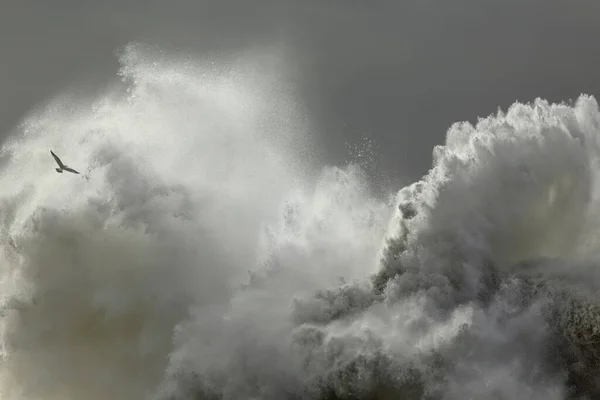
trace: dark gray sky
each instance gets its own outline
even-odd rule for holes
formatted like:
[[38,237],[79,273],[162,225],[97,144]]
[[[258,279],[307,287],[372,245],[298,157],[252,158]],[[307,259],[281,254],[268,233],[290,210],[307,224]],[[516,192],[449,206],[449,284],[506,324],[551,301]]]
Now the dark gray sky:
[[600,2],[595,0],[215,0],[3,0],[0,15],[0,132],[7,132],[28,109],[70,83],[87,81],[96,82],[114,78],[117,66],[114,50],[134,39],[188,51],[226,52],[269,41],[283,41],[294,50],[303,100],[318,128],[325,148],[334,161],[346,155],[345,141],[357,140],[366,132],[375,138],[388,167],[417,178],[430,167],[432,146],[442,143],[447,129],[453,121],[474,120],[508,106],[517,99],[527,101],[542,97],[555,101],[573,99],[583,92],[596,95],[600,87],[600,52],[596,45],[600,32]]

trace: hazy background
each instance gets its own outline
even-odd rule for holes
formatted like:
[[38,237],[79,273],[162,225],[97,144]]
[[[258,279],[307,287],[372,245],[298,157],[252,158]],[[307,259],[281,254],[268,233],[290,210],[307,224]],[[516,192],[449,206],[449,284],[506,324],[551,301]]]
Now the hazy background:
[[257,44],[285,44],[296,68],[294,72],[304,102],[332,162],[342,161],[348,152],[344,142],[359,140],[362,135],[369,134],[376,139],[386,166],[412,178],[426,172],[430,165],[432,146],[442,143],[447,128],[454,121],[475,119],[493,112],[499,107],[506,108],[516,100],[529,101],[539,96],[552,101],[570,100],[582,92],[596,95],[600,82],[600,55],[596,43],[600,28],[598,21],[600,2],[589,0],[437,0],[363,0],[172,0],[166,1],[142,0],[3,0],[0,15],[0,131],[3,135],[33,106],[69,84],[102,82],[114,78],[117,66],[114,50],[132,40],[139,40],[185,51],[224,53]]

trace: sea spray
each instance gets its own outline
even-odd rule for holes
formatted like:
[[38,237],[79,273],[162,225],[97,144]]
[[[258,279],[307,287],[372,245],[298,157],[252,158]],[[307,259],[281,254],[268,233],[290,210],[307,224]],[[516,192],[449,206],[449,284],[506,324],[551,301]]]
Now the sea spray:
[[[7,399],[215,399],[405,398],[460,399],[471,396],[510,399],[561,399],[573,394],[598,393],[593,370],[598,317],[597,287],[599,111],[595,98],[582,95],[575,104],[518,103],[473,125],[459,122],[449,129],[445,145],[434,148],[432,169],[422,179],[399,190],[392,203],[374,193],[365,165],[330,166],[317,162],[303,114],[281,82],[280,65],[261,65],[259,57],[226,66],[174,56],[135,44],[121,53],[123,87],[86,101],[61,97],[26,118],[3,147],[0,175],[1,338],[0,395]],[[51,149],[70,165],[83,171],[82,176],[55,174]]]
[[[289,293],[299,279],[285,279],[286,268],[297,260],[302,241],[274,252],[273,258],[293,260],[277,264],[276,271],[237,294],[222,317],[221,336],[202,335],[202,312],[185,325],[180,335],[161,398],[184,398],[182,393],[203,393],[210,398],[386,398],[391,395],[406,398],[459,399],[473,395],[503,398],[563,398],[582,389],[581,376],[568,356],[567,336],[581,339],[593,312],[585,312],[594,298],[578,295],[578,286],[597,286],[596,274],[579,269],[577,260],[594,258],[595,249],[588,238],[595,235],[597,208],[598,108],[594,99],[583,95],[575,105],[551,104],[540,99],[530,105],[517,103],[506,112],[491,116],[474,125],[457,124],[450,128],[446,145],[435,148],[433,169],[420,181],[399,191],[378,272],[371,277],[315,289],[312,295],[300,290]],[[562,265],[571,282],[569,287],[562,286],[555,273],[544,276],[544,265]],[[548,259],[563,259],[562,264],[548,264]],[[310,259],[303,259],[302,265],[310,265]],[[295,231],[302,239],[306,232]],[[520,263],[531,259],[531,266]]]
[[[190,59],[175,59],[135,43],[124,49],[121,58],[125,89],[109,90],[98,98],[78,100],[62,95],[40,112],[28,116],[1,149],[6,163],[0,174],[2,238],[2,347],[4,358],[0,370],[0,392],[5,399],[48,399],[87,398],[142,399],[155,391],[167,366],[175,325],[188,317],[191,307],[217,306],[227,302],[240,284],[246,281],[247,271],[256,269],[261,225],[275,217],[274,211],[292,188],[302,186],[301,161],[293,158],[311,145],[301,128],[302,114],[294,121],[288,94],[269,80],[269,64],[257,66],[254,59],[215,69]],[[50,149],[57,153],[65,162],[82,171],[82,176],[56,174]],[[261,67],[265,76],[258,85],[254,78]],[[279,110],[286,116],[287,125],[282,127]]]

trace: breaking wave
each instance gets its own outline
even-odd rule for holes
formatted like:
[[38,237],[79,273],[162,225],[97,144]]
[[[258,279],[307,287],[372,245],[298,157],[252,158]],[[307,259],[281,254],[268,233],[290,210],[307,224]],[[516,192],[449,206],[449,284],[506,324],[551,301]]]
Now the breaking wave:
[[[596,289],[600,281],[598,266],[600,115],[595,98],[583,95],[574,104],[520,103],[474,124],[460,123],[449,128],[445,145],[435,147],[433,167],[425,177],[388,198],[375,195],[363,160],[341,167],[320,165],[308,124],[278,64],[252,58],[217,67],[212,63],[172,57],[139,45],[129,45],[120,56],[122,84],[92,100],[62,96],[26,118],[2,148],[0,179],[1,336],[0,395],[3,399],[266,399],[558,399],[596,393],[599,306]],[[83,175],[55,174],[50,148]]]

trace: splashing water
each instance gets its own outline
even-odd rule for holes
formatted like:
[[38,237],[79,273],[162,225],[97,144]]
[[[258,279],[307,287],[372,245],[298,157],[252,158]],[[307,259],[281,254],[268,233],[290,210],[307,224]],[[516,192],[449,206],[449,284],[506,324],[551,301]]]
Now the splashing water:
[[[4,399],[188,399],[429,398],[564,399],[578,383],[578,373],[565,355],[549,351],[569,343],[595,338],[597,271],[599,112],[595,99],[583,95],[574,105],[518,104],[473,126],[459,123],[450,128],[445,145],[434,149],[434,166],[422,180],[400,190],[391,202],[374,195],[364,165],[319,166],[305,119],[287,88],[279,66],[246,59],[224,68],[190,59],[177,59],[139,45],[129,45],[121,55],[121,74],[127,91],[113,90],[91,101],[62,97],[27,118],[3,146],[0,176],[1,337],[0,396]],[[83,176],[55,174],[50,148],[71,166],[85,170]]]

